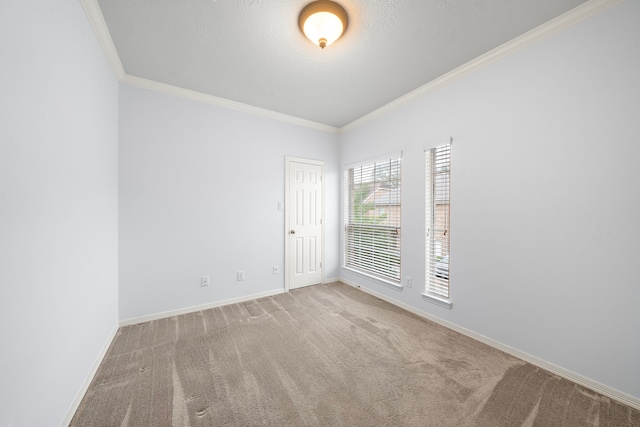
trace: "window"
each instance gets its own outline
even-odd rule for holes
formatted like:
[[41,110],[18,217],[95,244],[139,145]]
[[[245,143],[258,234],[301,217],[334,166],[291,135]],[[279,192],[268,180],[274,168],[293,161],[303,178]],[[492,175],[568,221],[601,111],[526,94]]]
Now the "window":
[[400,252],[401,232],[401,157],[399,156],[346,169],[344,177],[345,246],[344,257],[344,266],[362,273],[399,285],[401,280],[400,273],[401,256]]
[[430,300],[448,308],[452,307],[449,301],[449,276],[450,222],[450,182],[451,160],[451,139],[448,143],[426,150],[426,207],[425,211],[426,223],[425,277],[426,288],[425,296]]

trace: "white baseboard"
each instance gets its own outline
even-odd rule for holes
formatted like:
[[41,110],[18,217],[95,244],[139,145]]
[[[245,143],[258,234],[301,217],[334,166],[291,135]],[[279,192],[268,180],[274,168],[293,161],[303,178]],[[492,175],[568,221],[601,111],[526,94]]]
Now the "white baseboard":
[[[387,296],[345,279],[335,278],[327,278],[324,283],[339,281],[436,323],[495,348],[550,372],[636,409],[640,410],[640,399],[622,392],[556,365],[544,360],[462,327]],[[191,307],[120,321],[120,326],[125,326],[163,318],[256,299],[284,293],[284,288],[270,291]],[[60,427],[67,427],[70,423],[95,375],[118,331],[116,326],[111,333],[92,368],[63,421]]]
[[122,320],[119,322],[120,326],[127,326],[150,321],[203,310],[243,302],[284,293],[284,289],[281,288],[260,293],[248,295],[230,299],[218,301],[201,305],[188,307],[164,312],[144,316]]
[[340,281],[340,278],[336,277],[331,277],[333,278],[325,278],[323,281],[324,284],[326,284],[334,282]]
[[640,410],[640,398],[632,396],[571,371],[502,343],[428,313],[402,302],[345,279],[339,279],[341,282],[374,296],[408,311],[419,316],[432,321],[454,331],[481,342],[540,368],[615,400],[636,409]]
[[78,392],[74,401],[73,402],[61,424],[61,427],[68,427],[72,420],[86,393],[98,370],[98,369],[107,353],[108,350],[116,335],[119,328],[117,324],[111,332],[96,360],[85,380],[81,388]]
[[[284,289],[277,289],[271,291],[230,299],[220,301],[212,303],[159,313],[151,315],[120,321],[112,331],[87,377],[65,417],[61,423],[61,427],[67,427],[71,422],[79,406],[96,374],[98,369],[104,358],[120,327],[173,316],[207,309],[251,300],[283,293]],[[337,278],[330,280],[337,281]]]

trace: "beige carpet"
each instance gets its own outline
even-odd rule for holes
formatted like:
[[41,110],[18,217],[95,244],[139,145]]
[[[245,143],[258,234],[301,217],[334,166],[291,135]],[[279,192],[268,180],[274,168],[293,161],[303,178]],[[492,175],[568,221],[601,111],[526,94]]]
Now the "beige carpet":
[[482,426],[640,426],[640,412],[567,381],[478,342],[423,319],[344,284],[336,283],[310,287],[275,296],[121,328],[74,418],[71,426]]

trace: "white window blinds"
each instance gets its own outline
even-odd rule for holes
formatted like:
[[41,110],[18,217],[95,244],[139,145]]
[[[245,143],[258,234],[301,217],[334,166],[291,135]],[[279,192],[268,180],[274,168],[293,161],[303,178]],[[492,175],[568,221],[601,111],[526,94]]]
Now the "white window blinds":
[[426,275],[425,279],[427,295],[430,295],[449,300],[449,260],[450,238],[450,181],[451,159],[451,142],[426,150],[426,237],[426,263]]
[[344,177],[345,246],[344,257],[344,266],[398,284],[402,281],[400,276],[401,202],[401,157],[394,157],[389,159],[361,165],[346,170]]

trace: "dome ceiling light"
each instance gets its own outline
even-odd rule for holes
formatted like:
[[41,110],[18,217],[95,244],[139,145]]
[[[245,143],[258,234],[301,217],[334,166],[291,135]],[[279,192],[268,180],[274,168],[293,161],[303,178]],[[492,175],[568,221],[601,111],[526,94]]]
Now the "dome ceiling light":
[[348,24],[348,16],[345,10],[342,6],[335,2],[327,0],[319,0],[311,3],[304,7],[300,13],[299,18],[299,26],[301,30],[309,40],[323,49],[327,46],[330,45],[342,35],[346,29]]

